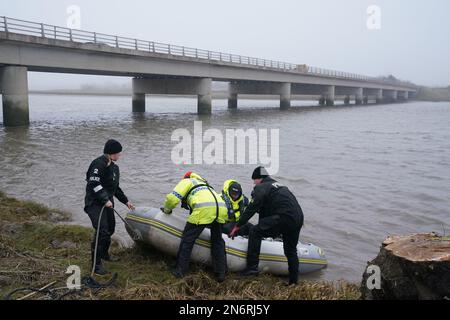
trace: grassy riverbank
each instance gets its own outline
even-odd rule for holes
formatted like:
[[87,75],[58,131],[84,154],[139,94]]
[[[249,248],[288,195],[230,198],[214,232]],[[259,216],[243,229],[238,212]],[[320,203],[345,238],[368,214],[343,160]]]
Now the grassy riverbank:
[[[169,274],[167,265],[174,263],[173,259],[153,250],[139,246],[131,248],[121,248],[115,243],[112,250],[114,254],[120,257],[120,261],[107,264],[108,269],[118,273],[116,286],[98,290],[83,290],[65,297],[69,299],[355,299],[359,298],[358,285],[345,282],[309,282],[303,281],[297,286],[286,287],[283,280],[277,277],[266,275],[255,278],[242,278],[232,273],[221,285],[214,281],[210,273],[201,266],[193,265],[191,273],[183,279],[175,279]],[[52,288],[64,286],[68,275],[64,274],[68,265],[79,265],[84,276],[89,272],[89,249],[92,230],[85,227],[63,224],[70,220],[70,214],[28,201],[23,201],[10,197],[0,192],[0,294],[2,298],[8,293],[17,288],[28,287],[40,288],[55,281],[59,281]],[[25,293],[16,293],[13,298],[20,298]],[[40,293],[29,298],[31,299],[42,297]],[[98,280],[104,283],[108,278]],[[59,294],[67,292],[63,288]]]

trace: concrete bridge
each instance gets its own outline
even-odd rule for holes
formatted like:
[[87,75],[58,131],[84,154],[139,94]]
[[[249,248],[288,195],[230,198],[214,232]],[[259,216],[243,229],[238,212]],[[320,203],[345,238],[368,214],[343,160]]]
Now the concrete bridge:
[[320,105],[333,105],[336,96],[344,96],[345,102],[350,104],[350,98],[357,104],[368,103],[369,99],[385,103],[409,99],[416,93],[416,87],[411,83],[385,80],[377,78],[295,64],[211,51],[78,30],[4,17],[0,17],[0,88],[3,104],[3,117],[5,126],[27,125],[29,120],[27,71],[123,76],[132,78],[133,95],[132,100],[132,111],[137,112],[145,112],[145,94],[169,94],[198,95],[198,114],[211,114],[211,91],[212,81],[229,82],[228,105],[230,109],[237,108],[238,94],[266,94],[280,96],[280,109],[290,108],[291,95],[318,95]]

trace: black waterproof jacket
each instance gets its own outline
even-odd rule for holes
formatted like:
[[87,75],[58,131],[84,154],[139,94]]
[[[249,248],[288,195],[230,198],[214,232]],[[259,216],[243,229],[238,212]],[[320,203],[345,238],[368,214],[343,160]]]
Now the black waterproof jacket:
[[113,202],[113,198],[114,196],[121,202],[125,204],[128,202],[128,198],[124,194],[119,185],[120,175],[119,167],[113,161],[108,166],[108,158],[104,155],[92,161],[86,174],[86,179],[87,183],[86,188],[85,205],[85,209],[91,206],[102,206],[109,200]]
[[270,177],[267,177],[263,179],[262,183],[255,186],[252,193],[252,199],[241,216],[238,222],[238,226],[243,226],[255,213],[259,213],[259,220],[270,216],[277,215],[289,217],[292,222],[297,225],[303,225],[303,212],[296,198],[287,187],[282,185]]

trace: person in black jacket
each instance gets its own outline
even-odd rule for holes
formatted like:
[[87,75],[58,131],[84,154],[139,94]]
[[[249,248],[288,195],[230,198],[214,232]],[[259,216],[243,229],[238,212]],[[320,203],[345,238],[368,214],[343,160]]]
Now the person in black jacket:
[[[122,146],[118,141],[111,139],[106,142],[104,149],[104,154],[92,161],[86,174],[86,179],[87,183],[86,188],[85,205],[84,210],[89,216],[95,231],[91,247],[92,266],[95,259],[95,267],[94,272],[99,275],[104,275],[108,272],[103,268],[102,259],[106,261],[117,261],[117,259],[110,256],[108,251],[111,243],[111,237],[115,230],[114,197],[127,206],[130,210],[135,208],[129,200],[119,186],[120,174],[119,167],[114,163],[121,157]],[[98,239],[96,260],[94,255],[97,232],[98,232]],[[99,218],[103,208],[99,226]]]
[[299,264],[297,252],[297,247],[300,231],[303,224],[303,212],[296,198],[287,187],[282,185],[275,180],[271,178],[264,167],[257,167],[254,171],[252,177],[254,181],[255,185],[252,195],[252,199],[229,236],[234,238],[241,228],[255,213],[259,213],[259,223],[251,228],[249,234],[247,260],[247,267],[241,274],[245,276],[258,274],[259,256],[263,237],[277,237],[282,236],[284,252],[288,260],[289,278],[289,284],[296,284],[298,280],[298,272]]

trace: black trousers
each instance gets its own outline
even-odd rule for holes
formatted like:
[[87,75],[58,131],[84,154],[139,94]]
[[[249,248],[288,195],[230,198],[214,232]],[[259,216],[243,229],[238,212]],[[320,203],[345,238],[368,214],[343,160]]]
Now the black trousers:
[[296,222],[289,217],[284,216],[274,215],[259,220],[259,223],[251,228],[249,234],[247,261],[247,267],[251,269],[258,269],[261,246],[261,242],[264,237],[277,237],[282,236],[284,253],[288,260],[289,280],[290,283],[297,283],[298,279],[298,272],[299,264],[297,250],[297,245],[299,240],[299,236],[302,225],[301,222]]
[[98,205],[94,205],[89,207],[85,208],[85,210],[90,218],[93,227],[95,231],[91,244],[91,248],[92,262],[93,260],[97,232],[99,233],[98,238],[97,254],[96,259],[96,264],[99,265],[101,264],[101,259],[106,257],[111,243],[111,237],[114,233],[116,224],[114,212],[112,208],[104,208],[100,222],[99,230],[97,230],[99,221],[100,213],[103,207]]
[[206,227],[209,227],[211,232],[211,252],[213,269],[216,274],[225,274],[226,268],[226,259],[225,244],[222,235],[222,225],[216,222],[209,225],[197,225],[187,222],[183,232],[182,238],[178,250],[176,268],[184,275],[189,269],[189,264],[192,251],[195,241]]

